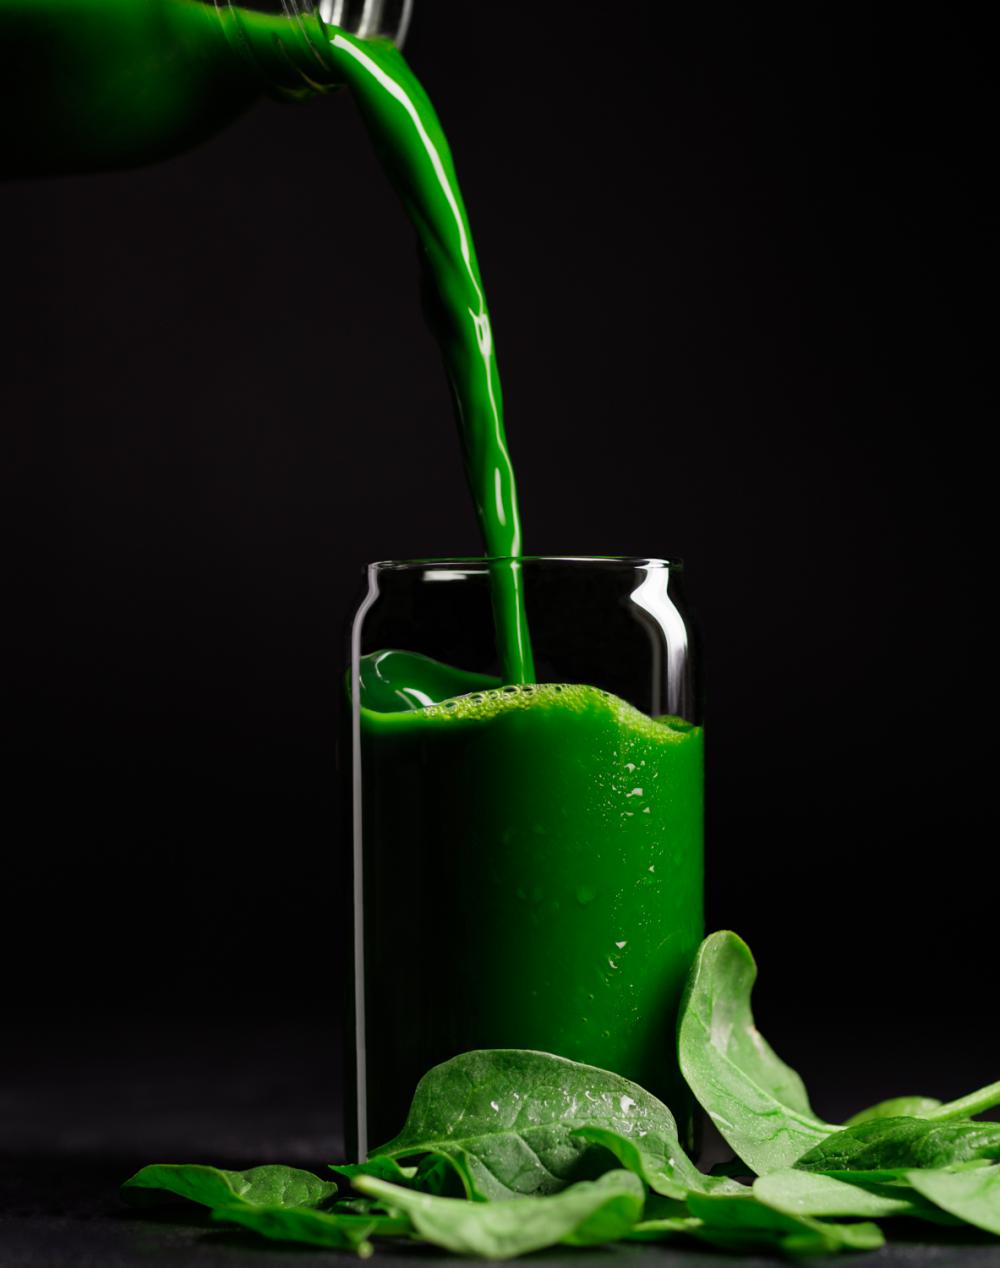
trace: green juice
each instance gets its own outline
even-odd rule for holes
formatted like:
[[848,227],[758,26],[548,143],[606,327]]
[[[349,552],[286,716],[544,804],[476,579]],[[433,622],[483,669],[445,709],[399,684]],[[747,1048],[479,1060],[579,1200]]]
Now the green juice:
[[616,697],[589,686],[547,685],[475,692],[436,705],[404,712],[360,711],[364,840],[364,921],[365,1035],[369,1144],[381,1143],[400,1129],[413,1085],[428,1068],[458,1052],[478,1047],[522,1047],[548,1051],[618,1071],[664,1098],[686,1129],[689,1106],[673,1057],[676,1011],[688,967],[702,935],[702,731],[676,718],[651,719]]

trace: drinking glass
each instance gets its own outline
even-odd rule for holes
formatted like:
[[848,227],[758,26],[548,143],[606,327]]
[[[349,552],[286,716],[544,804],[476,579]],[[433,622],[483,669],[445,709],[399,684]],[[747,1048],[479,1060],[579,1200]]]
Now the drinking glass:
[[[688,967],[703,934],[703,769],[697,669],[678,562],[625,558],[471,559],[378,562],[367,569],[367,591],[352,626],[351,675],[354,964],[348,1063],[347,1141],[360,1157],[400,1132],[416,1083],[431,1067],[464,1051],[482,1048],[533,1048],[613,1070],[666,1100],[690,1139],[692,1109],[674,1060],[676,1014]],[[538,682],[505,685],[500,676],[492,601],[497,576],[503,569],[519,569]]]

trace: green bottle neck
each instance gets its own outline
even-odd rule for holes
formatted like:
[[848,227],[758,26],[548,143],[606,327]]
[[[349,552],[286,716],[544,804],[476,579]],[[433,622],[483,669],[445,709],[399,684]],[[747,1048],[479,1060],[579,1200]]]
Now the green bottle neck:
[[213,0],[229,42],[252,67],[272,95],[288,99],[301,99],[338,88],[343,83],[330,54],[329,27],[336,27],[363,38],[384,38],[401,46],[409,24],[413,0],[241,0]]

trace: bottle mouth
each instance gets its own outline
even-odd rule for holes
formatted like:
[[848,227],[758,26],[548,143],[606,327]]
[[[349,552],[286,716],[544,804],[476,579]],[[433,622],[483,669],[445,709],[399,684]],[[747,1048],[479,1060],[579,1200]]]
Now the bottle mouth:
[[329,58],[330,27],[337,28],[359,38],[388,40],[401,48],[409,28],[414,0],[213,0],[230,42],[253,66],[273,95],[287,99],[300,99],[340,87]]
[[[383,38],[391,40],[400,49],[404,44],[412,15],[413,0],[318,0],[314,7],[323,24],[339,27],[361,38]],[[305,0],[301,7],[310,8],[309,0]]]

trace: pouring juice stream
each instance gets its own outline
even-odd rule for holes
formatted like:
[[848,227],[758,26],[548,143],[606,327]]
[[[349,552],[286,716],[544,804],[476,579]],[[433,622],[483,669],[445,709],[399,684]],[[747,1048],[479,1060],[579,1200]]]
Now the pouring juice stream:
[[468,218],[447,140],[429,97],[392,44],[360,41],[341,32],[330,34],[334,61],[353,93],[376,148],[417,233],[424,256],[429,306],[454,393],[468,481],[472,491],[486,554],[498,560],[490,572],[499,657],[505,683],[534,683],[534,666],[524,602],[521,565],[522,539],[514,473],[505,435],[502,396],[492,327]]

